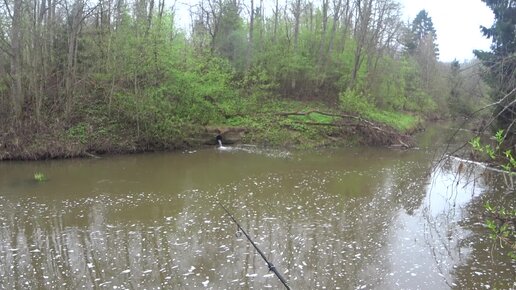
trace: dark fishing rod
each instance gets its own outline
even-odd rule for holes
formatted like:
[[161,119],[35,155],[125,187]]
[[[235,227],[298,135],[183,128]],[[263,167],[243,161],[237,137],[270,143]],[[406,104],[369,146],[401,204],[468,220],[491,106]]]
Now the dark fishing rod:
[[246,237],[256,250],[267,264],[269,271],[271,271],[276,275],[286,288],[286,289],[290,290],[291,288],[289,287],[287,282],[283,277],[277,270],[274,265],[270,262],[268,260],[263,253],[254,242],[247,233],[240,225],[230,212],[228,211],[220,201],[218,201],[218,203],[224,210],[232,220],[237,226],[238,228]]

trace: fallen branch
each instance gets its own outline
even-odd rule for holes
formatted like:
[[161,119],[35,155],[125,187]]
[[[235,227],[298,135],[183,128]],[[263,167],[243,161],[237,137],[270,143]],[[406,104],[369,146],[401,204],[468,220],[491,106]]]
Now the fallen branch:
[[353,125],[351,124],[341,124],[331,123],[313,122],[303,122],[299,121],[297,122],[293,122],[294,124],[309,125],[322,126],[326,126],[339,127]]
[[309,110],[311,111],[301,112],[283,112],[277,113],[277,115],[282,116],[307,116],[313,113],[331,117],[350,118],[360,120],[362,120],[362,118],[358,116],[343,114],[337,114],[324,112],[316,110]]
[[97,159],[98,159],[102,158],[98,156],[88,152],[84,151],[83,154],[89,157]]
[[[397,132],[393,131],[384,130],[374,123],[368,120],[358,116],[345,114],[337,114],[324,112],[316,110],[309,110],[311,111],[301,112],[281,112],[276,115],[283,116],[307,116],[313,113],[315,113],[326,116],[342,118],[353,119],[357,120],[360,122],[366,123],[369,127],[375,130],[388,134],[398,134]],[[311,122],[302,122],[305,124],[309,124]],[[318,125],[316,124],[311,124],[314,125]]]

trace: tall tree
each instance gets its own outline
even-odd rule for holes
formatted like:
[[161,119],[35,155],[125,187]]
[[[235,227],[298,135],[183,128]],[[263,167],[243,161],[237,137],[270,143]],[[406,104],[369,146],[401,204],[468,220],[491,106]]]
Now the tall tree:
[[437,62],[439,54],[438,48],[436,42],[436,32],[431,18],[425,10],[421,10],[412,22],[410,30],[405,45],[407,51],[410,56],[414,57],[419,65],[423,87],[426,91],[430,93],[434,87],[437,67]]
[[450,69],[449,83],[450,89],[450,97],[449,101],[452,111],[457,112],[465,112],[464,108],[462,108],[461,99],[462,94],[461,89],[463,81],[462,77],[460,73],[461,67],[460,63],[456,59],[450,63]]
[[411,54],[415,54],[419,48],[423,45],[427,46],[431,44],[435,47],[433,47],[436,59],[438,57],[439,53],[438,47],[436,43],[436,31],[434,27],[433,22],[431,18],[428,14],[426,10],[421,10],[417,15],[413,21],[411,27],[411,32],[407,43],[405,44],[408,52]]
[[251,0],[250,7],[249,31],[249,35],[248,37],[249,41],[247,54],[246,67],[249,68],[251,62],[253,51],[254,37],[255,15],[255,11],[254,0]]
[[490,84],[493,89],[492,95],[498,104],[494,114],[498,118],[499,127],[506,129],[509,144],[516,144],[516,126],[514,125],[516,121],[516,15],[516,0],[481,0],[494,12],[495,20],[491,27],[481,27],[482,34],[492,40],[491,51],[483,51],[475,50],[474,53],[480,59],[487,69],[485,76],[486,81]]
[[22,0],[15,0],[12,5],[12,9],[9,10],[9,4],[6,4],[6,7],[9,11],[9,15],[11,19],[11,29],[10,33],[11,47],[9,54],[11,58],[10,67],[10,75],[12,80],[11,85],[11,96],[15,121],[20,121],[24,102],[24,95],[22,89],[22,38],[22,21],[23,17],[22,4]]
[[296,50],[298,46],[299,38],[300,23],[301,19],[301,14],[303,9],[302,4],[303,4],[302,0],[294,0],[292,4],[291,5],[291,10],[292,14],[294,17],[294,50]]
[[356,8],[354,36],[356,40],[356,45],[355,49],[353,67],[352,71],[350,87],[354,88],[357,80],[358,74],[364,59],[364,51],[367,47],[369,43],[369,39],[368,34],[370,26],[373,20],[373,0],[358,0],[357,3]]

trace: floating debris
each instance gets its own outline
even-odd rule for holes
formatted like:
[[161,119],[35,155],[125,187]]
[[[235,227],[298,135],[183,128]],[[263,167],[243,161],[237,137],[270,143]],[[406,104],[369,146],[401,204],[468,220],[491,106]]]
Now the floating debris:
[[[154,166],[152,182],[147,183],[127,171],[125,181],[105,176],[89,180],[87,191],[74,193],[60,192],[57,185],[55,194],[7,194],[12,188],[1,183],[0,205],[0,288],[69,288],[73,286],[88,288],[113,287],[118,289],[133,288],[193,288],[202,286],[208,288],[278,288],[266,264],[259,261],[256,253],[242,237],[235,237],[235,228],[214,203],[215,199],[226,201],[231,210],[294,288],[338,289],[334,285],[351,285],[357,289],[408,289],[417,286],[424,289],[459,288],[490,289],[494,285],[512,287],[514,270],[507,256],[491,257],[491,241],[488,237],[480,238],[485,230],[481,221],[469,211],[482,207],[481,203],[497,195],[498,190],[488,178],[477,174],[474,184],[461,180],[457,186],[453,166],[448,169],[429,171],[422,152],[403,152],[401,156],[376,158],[374,149],[369,155],[359,154],[365,160],[357,163],[346,151],[329,157],[319,156],[306,163],[302,158],[285,159],[256,157],[250,152],[213,153],[226,164],[218,169],[208,168],[205,162],[202,167],[171,172]],[[184,160],[166,164],[182,164],[190,158],[211,159],[200,149],[195,155],[180,154]],[[135,162],[133,170],[145,170],[143,163]],[[242,164],[261,164],[253,168]],[[124,192],[114,192],[120,185]],[[229,168],[239,168],[237,174]],[[38,185],[41,189],[51,183]]]

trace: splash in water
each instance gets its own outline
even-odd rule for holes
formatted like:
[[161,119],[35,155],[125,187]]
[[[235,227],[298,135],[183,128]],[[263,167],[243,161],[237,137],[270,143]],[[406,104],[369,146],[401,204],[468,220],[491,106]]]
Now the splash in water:
[[219,149],[223,149],[225,148],[222,143],[222,137],[219,133],[216,137],[217,142],[219,146]]
[[219,150],[226,151],[230,151],[236,148],[232,147],[224,146],[221,141],[219,141],[219,145],[217,149]]
[[219,135],[217,135],[216,139],[218,143],[219,146],[218,147],[219,150],[231,150],[231,147],[227,147],[223,145],[222,141],[222,137]]

